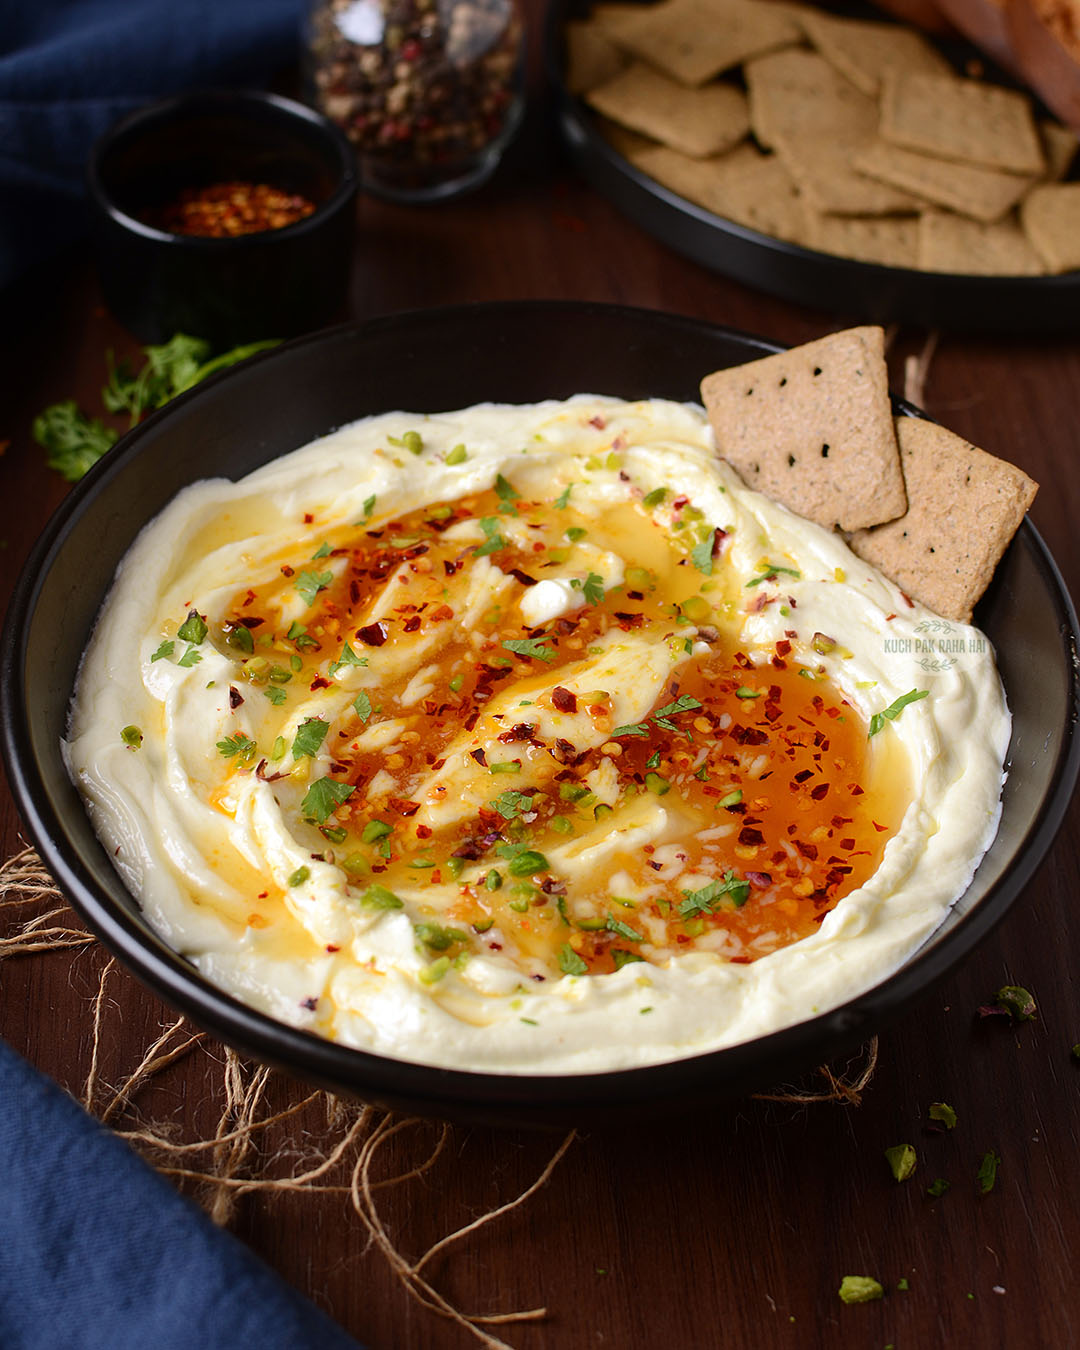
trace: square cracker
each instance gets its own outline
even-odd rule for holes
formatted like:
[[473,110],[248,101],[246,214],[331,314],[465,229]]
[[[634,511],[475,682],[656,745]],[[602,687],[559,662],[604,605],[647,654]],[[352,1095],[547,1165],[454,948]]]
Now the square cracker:
[[883,139],[900,146],[950,160],[1018,173],[1041,174],[1046,164],[1028,96],[1018,92],[968,79],[931,74],[889,71],[883,81],[881,105],[881,132]]
[[838,18],[818,11],[808,11],[802,21],[808,37],[818,51],[840,73],[868,95],[877,96],[885,73],[890,70],[916,71],[948,75],[952,73],[950,65],[934,46],[917,32],[898,24]]
[[638,21],[621,23],[615,37],[629,51],[687,86],[698,86],[754,56],[800,42],[803,31],[783,7],[758,0],[663,0],[658,4],[641,8]]
[[1076,155],[1079,141],[1075,132],[1049,119],[1044,119],[1040,124],[1040,132],[1046,165],[1044,177],[1046,181],[1059,181],[1065,178]]
[[877,141],[856,153],[851,162],[857,171],[876,180],[902,188],[916,197],[986,223],[1000,220],[1028,191],[1031,180],[1021,176],[938,158]]
[[635,166],[666,188],[713,213],[736,223],[789,242],[805,242],[805,222],[798,188],[778,157],[762,154],[747,142],[718,158],[696,161],[664,145],[645,148],[628,156]]
[[566,87],[571,94],[579,95],[613,78],[629,64],[629,58],[604,32],[600,26],[590,21],[571,20],[566,24],[564,32],[566,57]]
[[745,66],[752,129],[760,145],[775,148],[816,210],[844,214],[882,215],[915,209],[915,199],[896,187],[868,181],[851,167],[851,156],[875,141],[879,115],[875,100],[862,93],[816,53],[797,49],[761,57]]
[[731,463],[747,483],[797,513],[828,528],[855,529],[893,519],[907,509],[887,384],[883,332],[879,327],[858,327],[734,368],[716,372],[703,379],[700,392],[715,434],[718,453]]
[[818,250],[859,261],[888,266],[912,268],[917,266],[918,217],[912,216],[846,217],[824,214],[807,207],[806,235],[809,246]]
[[897,418],[897,430],[909,507],[903,518],[854,534],[849,541],[854,552],[893,580],[904,592],[946,618],[970,623],[973,607],[989,583],[996,566],[1036,494],[1039,486],[1018,468],[979,449],[939,425],[914,417]]
[[1021,219],[1024,231],[1050,271],[1058,273],[1080,268],[1080,183],[1039,185],[1035,188],[1021,206]]
[[717,84],[700,89],[687,89],[638,61],[608,82],[588,92],[585,99],[593,108],[617,122],[696,158],[703,158],[723,152],[744,138],[749,128],[747,101],[742,92],[731,85]]
[[918,265],[921,270],[964,275],[1028,276],[1044,274],[1047,269],[1013,215],[994,224],[984,224],[948,212],[928,211],[921,216],[918,228]]

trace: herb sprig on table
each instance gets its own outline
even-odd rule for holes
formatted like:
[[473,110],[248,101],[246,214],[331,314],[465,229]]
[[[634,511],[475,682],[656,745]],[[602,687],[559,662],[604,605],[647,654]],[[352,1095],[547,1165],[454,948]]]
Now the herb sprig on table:
[[[143,417],[216,372],[278,344],[276,339],[248,343],[212,358],[210,344],[204,340],[179,333],[164,344],[142,348],[146,359],[139,371],[133,372],[126,361],[115,362],[112,352],[107,353],[108,381],[102,389],[102,404],[107,413],[129,413],[129,428],[138,424]],[[99,418],[89,416],[71,399],[49,406],[33,421],[33,438],[48,452],[47,464],[70,482],[78,481],[117,441],[119,433]]]

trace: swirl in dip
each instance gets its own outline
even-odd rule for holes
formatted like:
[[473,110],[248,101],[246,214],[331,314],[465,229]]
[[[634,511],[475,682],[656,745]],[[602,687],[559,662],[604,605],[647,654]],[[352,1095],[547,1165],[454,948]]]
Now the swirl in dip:
[[66,751],[104,845],[155,928],[213,982],[277,1018],[365,1050],[429,1064],[497,1072],[582,1073],[665,1061],[746,1040],[823,1012],[882,980],[932,932],[967,885],[996,828],[1009,718],[988,642],[975,629],[954,625],[964,656],[942,674],[921,668],[917,627],[933,617],[847,550],[842,540],[747,489],[716,456],[702,411],[691,406],[585,397],[524,407],[486,405],[440,416],[389,414],[350,425],[244,478],[193,485],[143,531],[119,570],[79,674]]

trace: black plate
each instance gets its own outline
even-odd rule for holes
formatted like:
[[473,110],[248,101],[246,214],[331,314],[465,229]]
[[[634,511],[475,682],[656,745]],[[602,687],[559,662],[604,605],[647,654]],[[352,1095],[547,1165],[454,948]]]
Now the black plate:
[[557,94],[559,122],[573,158],[584,177],[638,225],[681,254],[714,271],[784,299],[831,312],[887,324],[894,322],[951,330],[1006,334],[1074,332],[1080,327],[1080,270],[1058,276],[996,277],[935,273],[850,260],[782,241],[719,216],[675,194],[635,168],[604,139],[588,106],[565,89],[562,32],[567,18],[581,16],[588,10],[581,0],[554,0],[547,17],[546,54],[549,78]]
[[13,792],[45,863],[80,914],[109,947],[162,997],[226,1041],[257,1057],[338,1091],[415,1112],[517,1123],[549,1123],[695,1105],[781,1080],[849,1050],[903,1009],[973,947],[1013,902],[1046,852],[1068,802],[1078,768],[1076,619],[1059,575],[1036,530],[1025,520],[976,616],[996,645],[1015,718],[1001,828],[971,887],[920,953],[880,986],[834,1011],[756,1041],[669,1064],[589,1076],[521,1077],[432,1069],[346,1048],[276,1022],[217,989],[155,934],[115,872],[64,769],[60,751],[74,671],[115,567],[139,530],[184,485],[210,475],[237,477],[351,419],[391,409],[437,412],[485,400],[524,402],[585,392],[695,400],[700,375],[776,350],[761,340],[688,319],[645,311],[587,304],[519,302],[404,314],[323,332],[280,347],[183,395],[121,440],[70,494],[48,525],[20,576],[5,627],[0,667],[3,748]]

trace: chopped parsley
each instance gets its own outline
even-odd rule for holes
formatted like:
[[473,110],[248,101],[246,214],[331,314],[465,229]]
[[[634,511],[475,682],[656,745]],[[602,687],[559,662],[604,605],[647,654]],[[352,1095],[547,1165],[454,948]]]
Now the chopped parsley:
[[330,586],[334,579],[332,571],[315,572],[304,569],[299,572],[294,581],[294,587],[309,607],[313,604],[318,593]]
[[363,526],[370,523],[376,502],[376,495],[373,494],[366,498],[363,504],[363,514],[360,520],[355,523],[359,526]]
[[729,870],[723,879],[716,879],[698,890],[684,893],[684,899],[678,906],[678,912],[685,918],[692,918],[698,915],[713,913],[717,902],[725,897],[729,897],[736,908],[741,908],[747,901],[750,891],[750,883],[736,878],[733,871]]
[[270,685],[262,690],[263,695],[275,706],[281,706],[286,700],[287,695],[285,690],[279,686],[275,685]]
[[599,605],[603,601],[605,593],[603,583],[603,576],[590,572],[581,586],[584,598],[587,604],[594,606]]
[[516,509],[513,504],[520,499],[520,495],[500,472],[496,477],[495,484],[495,491],[502,505],[502,512],[516,514]]
[[372,714],[372,705],[370,697],[367,691],[362,690],[357,696],[353,703],[353,707],[361,723],[365,723]]
[[518,655],[550,662],[554,660],[557,654],[553,648],[546,646],[541,639],[513,639],[503,640],[501,644],[502,648]]
[[294,761],[306,756],[314,758],[323,743],[330,724],[318,718],[308,718],[298,727],[292,748],[292,756]]
[[[681,729],[669,720],[672,716],[702,708],[701,702],[685,694],[674,701],[656,710],[649,719],[664,729],[677,732]],[[610,734],[612,738],[624,735],[645,736],[649,734],[648,723],[625,724],[615,728]]]
[[173,653],[175,644],[172,640],[167,639],[162,641],[151,657],[151,663],[170,657]]
[[331,546],[328,541],[324,541],[312,556],[312,562],[327,556],[332,552]]
[[642,942],[644,937],[624,922],[609,913],[607,917],[605,926],[607,930],[630,941]]
[[588,966],[584,959],[576,953],[569,943],[565,943],[561,947],[558,954],[558,962],[559,968],[564,974],[573,975],[583,975],[588,973]]
[[484,517],[478,522],[486,538],[484,543],[474,548],[474,556],[479,557],[487,556],[508,546],[506,540],[500,531],[498,518],[494,517]]
[[633,963],[642,963],[644,959],[640,954],[616,948],[613,948],[611,952],[616,971],[622,969],[625,965]]
[[215,743],[219,752],[224,758],[236,758],[239,763],[249,762],[253,758],[256,748],[256,742],[240,732]]
[[716,532],[715,528],[710,530],[691,552],[691,561],[697,570],[708,577],[713,571],[713,554]]
[[896,699],[891,705],[880,712],[872,715],[869,726],[868,738],[872,737],[882,730],[887,720],[894,721],[901,713],[905,707],[928,696],[929,690],[924,690],[914,689]]
[[569,503],[572,489],[575,484],[572,482],[567,485],[559,496],[554,502],[555,509],[561,510],[566,509]]
[[367,658],[363,658],[357,655],[347,640],[343,646],[340,657],[331,664],[328,669],[328,676],[332,678],[342,669],[348,667],[359,667],[367,665]]
[[950,1182],[943,1178],[936,1178],[926,1189],[927,1196],[934,1198],[940,1198],[944,1193],[950,1189]]
[[762,574],[746,583],[746,588],[753,588],[764,582],[774,580],[781,574],[797,579],[801,579],[801,571],[777,565],[771,564],[762,569]]
[[342,783],[327,776],[316,781],[310,786],[301,803],[301,809],[307,819],[314,819],[318,824],[323,824],[337,808],[345,802],[356,791],[352,785]]
[[506,790],[497,797],[489,802],[490,807],[507,820],[513,819],[520,811],[529,809],[532,801],[531,795],[514,790]]

